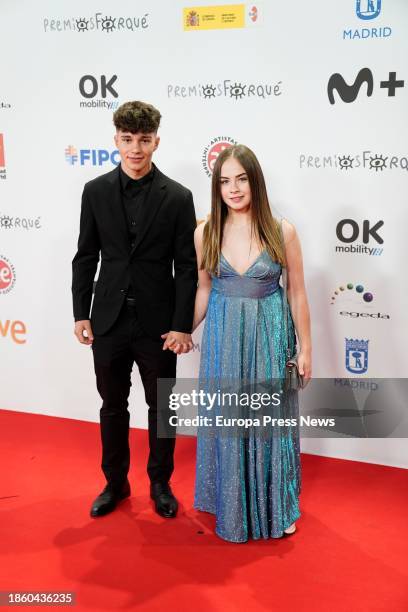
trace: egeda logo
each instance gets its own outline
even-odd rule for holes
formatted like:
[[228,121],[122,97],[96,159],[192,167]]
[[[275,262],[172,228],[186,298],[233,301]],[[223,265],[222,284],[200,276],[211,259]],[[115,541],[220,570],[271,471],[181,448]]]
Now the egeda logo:
[[72,144],[65,148],[65,156],[66,162],[72,166],[78,163],[82,166],[86,165],[101,166],[107,163],[110,163],[116,166],[120,163],[120,157],[118,149],[110,151],[103,149],[76,149]]
[[367,291],[363,284],[359,283],[356,284],[349,282],[339,285],[333,292],[331,298],[331,306],[338,306],[342,309],[336,313],[341,316],[356,319],[363,319],[372,321],[385,320],[390,320],[390,315],[386,313],[380,312],[372,291]]
[[354,374],[362,374],[366,372],[368,368],[368,346],[369,340],[361,340],[344,338],[346,343],[345,348],[346,352],[345,357],[345,366],[348,371]]

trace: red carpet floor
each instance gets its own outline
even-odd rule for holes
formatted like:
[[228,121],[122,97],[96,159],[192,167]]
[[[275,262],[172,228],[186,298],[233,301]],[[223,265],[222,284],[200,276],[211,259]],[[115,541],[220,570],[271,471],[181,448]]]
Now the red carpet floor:
[[0,455],[1,477],[0,500],[0,591],[74,591],[78,602],[73,610],[139,610],[154,611],[191,610],[195,612],[256,610],[325,612],[329,611],[406,612],[408,608],[408,491],[406,470],[302,454],[303,475],[302,514],[295,537],[237,544],[224,542],[213,534],[214,517],[192,510],[195,440],[182,438],[177,441],[176,464],[173,487],[181,503],[177,520],[163,520],[154,513],[148,495],[148,482],[145,470],[147,453],[146,432],[136,429],[131,431],[133,495],[112,514],[100,519],[90,519],[88,513],[91,500],[105,484],[99,470],[99,434],[98,425],[77,421],[0,410]]

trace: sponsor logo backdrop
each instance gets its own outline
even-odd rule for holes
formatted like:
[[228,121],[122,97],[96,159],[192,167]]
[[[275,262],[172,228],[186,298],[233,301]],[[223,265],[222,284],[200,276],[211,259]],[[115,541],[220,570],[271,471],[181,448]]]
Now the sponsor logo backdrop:
[[[408,155],[407,147],[408,41],[400,25],[408,21],[408,5],[399,0],[345,0],[332,8],[323,0],[307,3],[264,2],[191,5],[178,1],[120,2],[120,10],[108,0],[84,2],[44,0],[40,5],[28,2],[10,3],[0,22],[0,37],[3,61],[0,113],[0,338],[2,361],[2,408],[97,421],[100,403],[95,387],[91,350],[79,345],[74,338],[71,304],[71,265],[78,233],[81,191],[85,182],[115,167],[119,160],[113,140],[112,112],[122,103],[133,98],[151,102],[162,111],[161,144],[154,159],[161,170],[193,190],[198,219],[205,220],[210,208],[210,179],[215,158],[224,147],[238,141],[254,149],[265,172],[273,211],[294,223],[302,241],[307,286],[313,321],[314,375],[340,380],[350,377],[406,377],[408,278],[402,264],[406,250]],[[404,462],[395,437],[390,448],[381,440],[305,440],[303,449],[318,453],[396,464]],[[135,371],[131,399],[131,425],[146,427],[146,409],[138,375]],[[194,335],[194,351],[179,359],[179,375],[185,378],[198,375],[201,329]]]

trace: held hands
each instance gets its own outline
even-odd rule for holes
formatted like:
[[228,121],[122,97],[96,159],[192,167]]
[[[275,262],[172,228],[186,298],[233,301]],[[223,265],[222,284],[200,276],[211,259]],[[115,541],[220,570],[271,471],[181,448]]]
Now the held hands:
[[88,345],[91,345],[93,341],[93,335],[90,320],[80,320],[75,323],[74,333],[80,343]]
[[301,350],[297,356],[297,360],[299,372],[300,375],[304,376],[305,382],[310,380],[312,372],[311,365],[312,362],[311,357],[311,353],[308,351],[303,351]]
[[188,353],[192,349],[193,345],[191,334],[173,331],[160,335],[165,341],[163,346],[163,350],[170,350],[177,354]]

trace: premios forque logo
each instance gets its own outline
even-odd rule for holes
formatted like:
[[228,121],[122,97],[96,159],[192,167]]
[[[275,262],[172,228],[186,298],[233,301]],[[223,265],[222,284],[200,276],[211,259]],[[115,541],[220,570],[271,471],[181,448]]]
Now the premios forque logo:
[[88,165],[91,166],[102,166],[107,163],[113,164],[115,166],[119,165],[120,159],[119,151],[116,149],[112,151],[101,149],[78,149],[72,145],[68,145],[65,150],[65,158],[67,163],[72,166],[78,164],[82,166]]
[[368,27],[372,24],[370,22],[379,17],[381,12],[381,0],[355,0],[355,15],[357,18],[366,22],[365,27],[359,28],[352,26],[347,29],[344,29],[342,36],[344,40],[376,39],[387,38],[391,36],[392,32],[391,27],[380,24],[376,25],[376,27]]
[[368,369],[368,348],[369,340],[362,340],[345,338],[345,365],[347,370],[353,374],[364,374]]
[[208,80],[200,83],[175,83],[167,85],[167,96],[172,99],[201,98],[204,100],[212,100],[221,97],[237,101],[240,100],[258,98],[267,99],[271,99],[282,95],[282,81],[270,82],[247,82],[237,79],[233,80],[225,78],[222,82],[217,82]]
[[119,102],[117,101],[118,93],[114,86],[117,80],[117,75],[113,75],[109,77],[105,75],[100,75],[96,76],[88,74],[82,76],[79,80],[78,87],[82,99],[78,105],[82,108],[87,108],[91,109],[100,108],[104,108],[112,111],[118,108]]
[[390,320],[390,315],[380,312],[375,300],[373,292],[367,289],[363,284],[349,282],[339,285],[332,293],[330,301],[331,306],[335,307],[338,314],[344,317],[358,319],[364,318],[368,320]]
[[149,12],[138,16],[119,16],[105,15],[99,12],[90,16],[72,17],[61,17],[57,18],[53,17],[49,17],[43,18],[43,27],[45,33],[57,33],[69,31],[77,32],[83,35],[88,32],[99,32],[109,34],[114,32],[131,31],[135,32],[144,30],[149,27]]
[[319,153],[300,154],[299,159],[299,163],[300,169],[307,170],[316,170],[325,171],[330,169],[339,171],[345,174],[356,172],[356,169],[367,171],[374,175],[381,174],[384,170],[389,171],[400,171],[407,172],[408,168],[408,157],[404,156],[394,155],[389,152],[386,153],[377,151],[365,150],[359,153],[352,153],[348,152],[343,154]]
[[12,216],[0,211],[0,230],[23,230],[27,231],[32,230],[38,230],[42,228],[41,221],[41,216],[34,217],[30,217],[14,215]]
[[0,179],[6,180],[5,179],[7,178],[5,165],[6,165],[5,161],[5,157],[4,142],[3,134],[0,133]]
[[214,165],[220,153],[225,149],[233,145],[238,144],[233,138],[229,137],[222,136],[213,138],[209,144],[205,148],[203,152],[202,159],[202,164],[203,168],[207,175],[207,176],[211,177],[213,172]]
[[0,294],[5,294],[10,292],[13,288],[15,284],[16,280],[16,276],[15,269],[12,263],[4,256],[0,254]]

